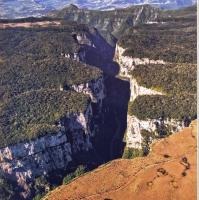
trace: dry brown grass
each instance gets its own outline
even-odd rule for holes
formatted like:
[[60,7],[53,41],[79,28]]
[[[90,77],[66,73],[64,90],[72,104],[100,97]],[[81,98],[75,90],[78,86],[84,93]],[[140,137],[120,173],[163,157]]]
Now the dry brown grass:
[[60,25],[60,21],[45,21],[41,22],[29,22],[17,23],[19,22],[15,23],[0,23],[0,29],[11,28],[21,27],[28,28],[36,26],[43,27],[48,27],[49,25],[53,26],[57,26]]
[[59,200],[82,199],[82,193],[83,195],[83,199],[90,200],[104,199],[121,200],[143,200],[147,199],[154,200],[160,199],[161,200],[177,199],[184,200],[192,200],[196,199],[196,121],[194,121],[189,128],[185,128],[184,130],[169,137],[170,138],[163,139],[155,143],[152,148],[152,152],[146,158],[138,158],[131,160],[124,160],[122,159],[113,161],[109,164],[102,167],[86,175],[79,178],[67,185],[62,186],[47,195],[44,199],[49,200]]

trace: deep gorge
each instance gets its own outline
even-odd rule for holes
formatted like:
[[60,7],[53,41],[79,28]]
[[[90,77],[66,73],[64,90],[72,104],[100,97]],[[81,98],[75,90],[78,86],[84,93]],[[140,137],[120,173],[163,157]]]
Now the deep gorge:
[[[63,178],[69,176],[69,182],[75,178],[74,173],[81,165],[86,173],[117,158],[133,158],[137,156],[144,156],[149,153],[151,143],[182,129],[184,126],[188,126],[191,120],[196,118],[194,111],[195,106],[194,101],[195,75],[194,55],[185,57],[174,48],[171,52],[176,52],[177,57],[173,58],[168,50],[164,60],[159,49],[159,44],[164,52],[164,45],[169,44],[166,39],[185,45],[182,41],[173,41],[173,23],[160,23],[156,21],[160,12],[155,8],[139,6],[122,12],[122,16],[118,15],[119,11],[106,13],[111,18],[118,14],[116,21],[108,23],[107,16],[100,16],[103,20],[92,20],[90,11],[79,10],[73,7],[68,8],[61,13],[63,20],[53,27],[19,28],[13,28],[1,30],[0,37],[1,46],[5,45],[4,41],[9,42],[5,48],[0,49],[0,68],[2,65],[0,92],[0,104],[3,108],[0,114],[1,131],[0,165],[2,171],[10,180],[14,180],[17,187],[17,198],[31,199],[41,190],[42,195],[53,188],[63,184]],[[172,78],[177,69],[179,78],[176,82]],[[81,23],[85,21],[84,16],[89,26],[73,22],[75,21]],[[171,33],[164,35],[164,30],[171,29]],[[153,43],[154,51],[148,50]],[[190,69],[193,74],[185,76]],[[27,50],[27,54],[23,55],[23,48]],[[11,35],[14,43],[9,43]],[[180,112],[176,114],[172,106]],[[35,188],[37,182],[41,188]],[[187,58],[190,63],[183,63]],[[166,45],[165,49],[174,47]],[[183,62],[177,64],[177,59]],[[194,33],[191,28],[185,31],[190,31]],[[147,31],[150,25],[151,31]],[[28,38],[31,40],[31,46]],[[8,103],[4,103],[7,99]]]

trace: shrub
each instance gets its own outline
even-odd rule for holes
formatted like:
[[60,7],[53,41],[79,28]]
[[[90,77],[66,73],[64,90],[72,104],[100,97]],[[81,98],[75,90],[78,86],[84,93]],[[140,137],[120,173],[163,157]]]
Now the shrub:
[[72,181],[75,177],[74,173],[72,173],[68,174],[68,175],[64,177],[63,182],[63,184],[67,184],[71,182],[71,179]]
[[189,116],[189,117],[194,119],[196,115],[197,106],[196,103],[196,95],[183,95],[169,96],[155,95],[151,96],[147,95],[142,95],[144,96],[138,96],[135,100],[135,101],[130,103],[129,106],[128,111],[129,109],[129,115],[134,115],[143,120],[152,119],[159,119],[162,115],[163,111],[165,118],[167,118],[181,120],[183,120],[185,116]]
[[0,108],[0,147],[4,147],[11,144],[15,144],[19,142],[33,139],[46,134],[50,134],[57,133],[58,129],[55,125],[60,119],[69,117],[70,113],[77,113],[85,111],[90,101],[89,97],[83,94],[78,93],[70,91],[43,90],[42,90],[34,91],[23,94],[11,99],[6,103],[2,104]]
[[65,176],[63,180],[63,184],[67,184],[71,182],[74,178],[76,178],[80,176],[86,172],[86,167],[83,165],[79,165],[81,166],[78,166],[76,170],[72,173],[69,174]]
[[124,150],[122,158],[127,159],[132,159],[138,157],[140,157],[144,155],[144,153],[142,149],[130,148],[126,147]]

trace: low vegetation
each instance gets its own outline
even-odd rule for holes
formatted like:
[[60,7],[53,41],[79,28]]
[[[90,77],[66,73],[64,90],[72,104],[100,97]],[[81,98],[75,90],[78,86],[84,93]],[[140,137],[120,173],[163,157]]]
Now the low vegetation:
[[172,95],[191,94],[196,94],[197,88],[197,77],[197,67],[196,65],[188,64],[167,64],[165,65],[142,65],[136,66],[136,67],[131,73],[132,77],[136,79],[139,85],[156,90],[158,90],[164,93]]
[[197,114],[196,112],[197,108],[196,99],[196,94],[194,95],[185,95],[181,94],[183,95],[169,96],[155,95],[151,96],[147,95],[139,96],[136,98],[134,102],[130,102],[129,104],[128,111],[129,115],[134,115],[143,120],[152,119],[157,119],[161,117],[163,112],[165,117],[166,118],[182,120],[186,117],[189,117],[193,119],[195,119]]
[[63,182],[63,184],[68,184],[69,183],[74,179],[80,176],[86,172],[87,171],[85,166],[83,165],[79,165],[81,166],[78,166],[76,170],[73,172],[64,177]]
[[54,125],[61,119],[68,116],[69,114],[74,113],[84,112],[90,100],[87,96],[74,92],[67,91],[45,90],[39,90],[25,93],[11,99],[7,102],[1,105],[0,110],[0,147],[3,147],[23,141],[33,139],[46,134],[53,133],[57,133],[57,127]]
[[35,196],[34,194],[33,200],[41,200],[46,193],[49,192],[50,189],[53,189],[49,182],[47,177],[43,176],[42,176],[35,178],[33,185]]
[[174,13],[166,12],[162,12],[158,17],[157,21],[161,23],[153,24],[142,24],[132,28],[128,29],[124,35],[119,40],[118,44],[126,49],[123,55],[134,57],[143,58],[147,58],[155,60],[163,60],[168,62],[187,63],[196,63],[197,59],[196,48],[197,50],[196,41],[197,34],[196,27],[197,27],[196,22],[196,9],[190,9],[179,12],[172,12]]
[[151,132],[147,130],[143,129],[141,132],[142,138],[143,136],[142,146],[139,150],[139,148],[135,148],[125,147],[122,157],[122,158],[127,159],[132,159],[138,157],[140,157],[148,155],[148,154],[150,150],[150,145],[153,139],[154,140],[155,138],[159,138],[159,137],[155,132]]
[[126,147],[125,147],[122,158],[127,159],[132,159],[138,157],[140,157],[144,155],[143,149],[132,148]]

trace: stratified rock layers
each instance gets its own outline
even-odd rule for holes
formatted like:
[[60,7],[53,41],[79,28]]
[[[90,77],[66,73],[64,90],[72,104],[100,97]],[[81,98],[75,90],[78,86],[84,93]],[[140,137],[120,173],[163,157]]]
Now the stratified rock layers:
[[92,107],[91,103],[95,103],[100,110],[103,98],[105,97],[104,90],[104,85],[103,78],[99,77],[97,80],[93,80],[88,83],[70,87],[74,90],[79,93],[83,93],[90,96],[91,100],[84,111],[80,113],[74,113],[66,114],[66,117],[60,119],[59,124],[55,125],[58,131],[53,133],[46,133],[46,135],[39,137],[35,139],[29,140],[5,147],[0,149],[0,166],[1,170],[8,178],[18,182],[18,184],[24,187],[29,181],[34,180],[35,177],[48,174],[49,172],[60,169],[64,170],[73,159],[73,155],[79,153],[92,149],[91,138],[95,136],[95,132],[92,128],[92,122],[93,114]]

